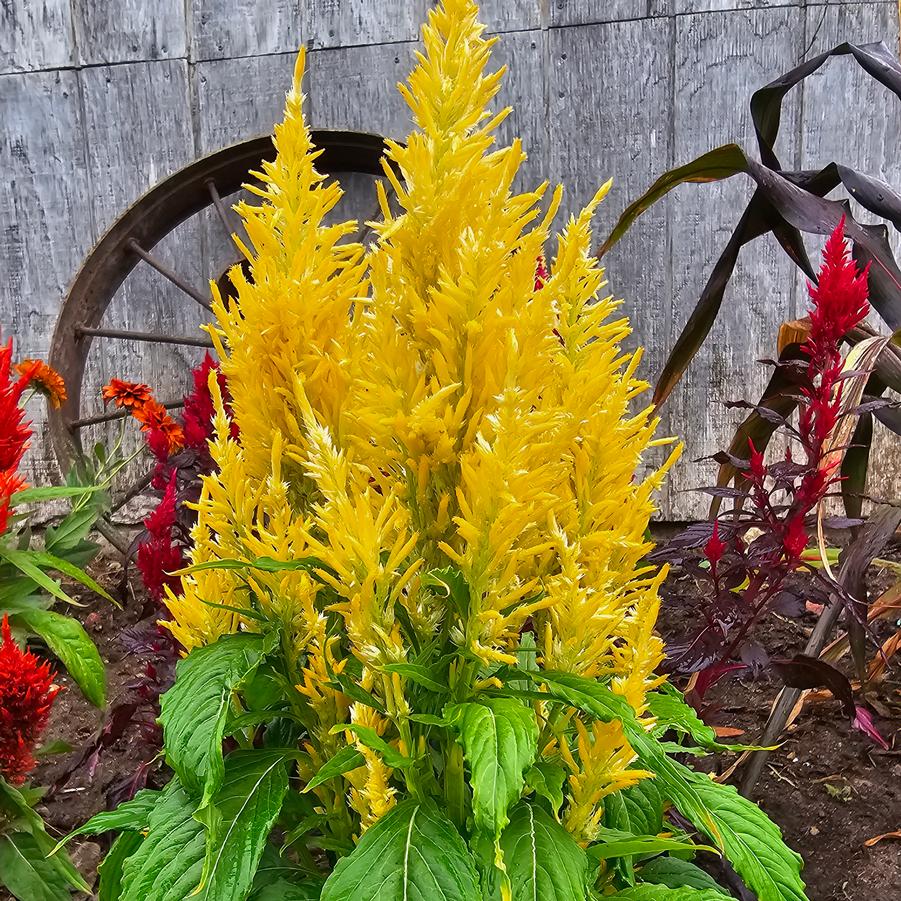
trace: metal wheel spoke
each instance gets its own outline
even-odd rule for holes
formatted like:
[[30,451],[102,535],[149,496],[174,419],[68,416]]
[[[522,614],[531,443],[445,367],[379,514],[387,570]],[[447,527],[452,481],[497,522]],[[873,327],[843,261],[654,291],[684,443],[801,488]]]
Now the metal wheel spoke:
[[[131,415],[128,411],[122,410],[118,410],[113,412],[95,415],[74,420],[68,424],[68,429],[80,429],[88,426],[117,420],[126,418]],[[174,409],[181,408],[184,404],[183,398],[182,400],[168,402],[161,405],[168,409]]]
[[133,483],[113,502],[110,508],[109,515],[116,513],[130,501],[142,493],[150,484],[153,478],[154,472],[152,470]]
[[208,178],[206,185],[220,220],[229,239],[233,239],[234,231],[230,224],[228,212],[215,184],[214,180]]
[[78,335],[86,335],[98,337],[154,343],[159,343],[209,348],[213,348],[214,344],[209,338],[185,336],[172,336],[136,331],[77,326],[75,330]]
[[178,274],[157,258],[144,249],[133,237],[127,241],[127,245],[131,250],[178,288],[193,299],[207,311],[212,312],[212,306],[201,293],[186,283]]

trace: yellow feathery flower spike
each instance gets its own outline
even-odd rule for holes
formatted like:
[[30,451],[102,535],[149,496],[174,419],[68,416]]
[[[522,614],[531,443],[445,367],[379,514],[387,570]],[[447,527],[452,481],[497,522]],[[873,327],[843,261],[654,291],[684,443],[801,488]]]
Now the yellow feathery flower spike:
[[[192,561],[315,558],[307,570],[203,570],[184,577],[184,596],[169,598],[170,628],[187,650],[256,623],[222,607],[253,608],[280,626],[290,649],[297,693],[316,722],[308,727],[310,759],[322,761],[346,744],[356,745],[366,763],[345,778],[362,830],[394,805],[397,775],[371,747],[341,726],[365,726],[411,755],[408,663],[439,638],[459,656],[450,673],[455,686],[483,684],[485,665],[514,662],[523,631],[535,632],[539,667],[607,680],[642,715],[663,649],[654,632],[662,574],[643,564],[654,492],[679,450],[653,476],[636,479],[659,425],[651,407],[635,412],[634,400],[647,386],[635,375],[641,356],[621,349],[631,329],[612,298],[603,296],[604,273],[591,251],[591,220],[610,183],[560,233],[546,276],[538,277],[562,191],[512,189],[524,155],[521,145],[497,146],[496,128],[509,111],[490,112],[504,72],[488,70],[491,45],[471,0],[445,0],[429,17],[416,67],[401,91],[412,113],[413,129],[405,144],[388,142],[376,243],[370,251],[348,241],[357,223],[330,220],[342,189],[321,177],[303,112],[303,52],[275,136],[278,157],[258,174],[260,203],[239,206],[252,246],[244,248],[249,270],[233,269],[236,300],[214,294],[215,325],[210,327],[231,392],[236,434],[231,434],[215,379],[210,382],[218,410],[211,452],[218,469],[202,486]],[[587,725],[575,719],[576,740],[554,733],[570,772],[567,827],[584,842],[598,826],[604,796],[647,775],[628,768],[634,757],[618,723]],[[362,671],[380,713],[346,698],[334,681]],[[461,577],[464,597],[442,580],[448,566]],[[324,785],[316,796],[335,800]]]

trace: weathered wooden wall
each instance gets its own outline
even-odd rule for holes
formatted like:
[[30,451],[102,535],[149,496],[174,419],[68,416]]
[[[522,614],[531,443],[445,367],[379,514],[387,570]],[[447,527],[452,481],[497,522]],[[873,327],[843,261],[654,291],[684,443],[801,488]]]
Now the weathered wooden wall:
[[[408,72],[429,0],[5,0],[0,6],[0,307],[3,333],[17,336],[20,354],[45,355],[57,311],[76,268],[108,224],[149,186],[199,155],[270,129],[279,112],[299,43],[310,47],[308,91],[311,123],[404,136],[408,116],[394,85]],[[616,183],[597,220],[603,234],[626,203],[665,169],[729,139],[750,145],[749,92],[802,59],[842,40],[899,42],[896,2],[829,3],[764,0],[484,0],[484,19],[501,37],[495,57],[510,67],[502,99],[515,105],[503,133],[522,135],[529,155],[523,183],[549,179],[567,185],[566,210],[574,210],[610,175]],[[684,438],[688,452],[663,496],[662,515],[678,519],[698,515],[704,503],[687,490],[706,478],[691,460],[722,446],[736,419],[719,401],[760,391],[767,373],[751,361],[771,354],[775,327],[786,314],[803,310],[803,287],[777,248],[765,243],[744,255],[720,324],[664,413],[664,427]],[[608,259],[610,283],[634,321],[635,339],[647,346],[646,373],[655,374],[689,312],[750,188],[735,180],[716,186],[685,186],[646,215]],[[785,164],[810,167],[836,158],[898,183],[901,179],[899,103],[845,60],[835,61],[788,98],[780,148]],[[195,306],[144,270],[130,278],[109,317],[122,325],[182,332],[199,324]],[[106,344],[92,358],[90,377],[95,388],[111,375],[152,379],[164,396],[178,393],[195,351]],[[222,252],[208,220],[186,224],[158,250],[201,285]],[[30,461],[35,474],[52,469],[48,448],[39,433]],[[890,477],[882,474],[873,488],[890,490]]]

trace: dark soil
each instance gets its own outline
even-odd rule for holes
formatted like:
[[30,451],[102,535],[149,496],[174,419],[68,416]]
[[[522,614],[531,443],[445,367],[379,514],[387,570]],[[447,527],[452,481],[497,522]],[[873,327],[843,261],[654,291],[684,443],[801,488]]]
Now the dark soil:
[[[754,797],[783,830],[786,839],[806,860],[804,875],[811,901],[890,901],[901,898],[901,841],[889,837],[868,848],[864,842],[883,833],[901,830],[901,659],[895,659],[873,702],[876,725],[891,747],[886,752],[847,723],[837,702],[830,699],[806,705],[780,749],[772,754]],[[101,753],[92,776],[84,764],[65,777],[79,749],[92,742],[103,723],[103,715],[86,703],[65,677],[60,679],[68,687],[56,703],[47,739],[63,739],[77,750],[42,762],[35,774],[34,783],[54,786],[40,809],[54,833],[64,834],[104,807],[154,754],[146,729],[129,728]],[[133,684],[145,670],[145,659],[125,649],[120,635],[139,620],[142,601],[131,590],[122,610],[101,601],[90,601],[77,615],[87,625],[108,665],[109,697],[111,704],[133,696]],[[758,679],[734,678],[721,682],[711,693],[715,724],[745,730],[736,741],[753,743],[760,734],[779,685],[765,675]],[[796,621],[772,615],[756,637],[772,656],[791,656],[802,649],[816,618],[808,613]],[[677,576],[671,579],[667,594],[690,595],[688,604],[664,604],[661,627],[665,636],[683,633],[693,622],[692,586]],[[108,842],[106,837],[70,846],[74,857],[90,882]],[[116,562],[107,562],[102,569],[106,584],[116,584],[122,572]],[[735,760],[732,754],[701,762],[723,771]],[[158,762],[146,774],[151,785],[166,780]],[[885,623],[882,638],[898,627],[896,623]]]

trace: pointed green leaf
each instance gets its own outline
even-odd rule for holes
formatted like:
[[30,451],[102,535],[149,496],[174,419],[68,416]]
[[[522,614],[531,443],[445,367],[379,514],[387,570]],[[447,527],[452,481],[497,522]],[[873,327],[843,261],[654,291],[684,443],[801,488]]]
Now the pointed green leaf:
[[680,852],[695,853],[702,850],[716,853],[716,849],[705,845],[699,845],[673,838],[665,838],[654,835],[636,835],[613,829],[601,829],[597,844],[592,844],[586,851],[589,857],[595,860],[608,860],[636,855],[650,855],[668,852]]
[[210,807],[204,811],[203,818],[209,828],[203,872],[201,879],[202,889],[196,896],[201,901],[243,901],[250,890],[266,841],[280,811],[288,786],[288,778],[284,755],[278,752],[256,751],[236,751],[226,758],[224,780]]
[[102,811],[92,817],[83,825],[65,836],[57,845],[54,852],[76,837],[84,835],[95,835],[110,831],[140,831],[148,827],[150,815],[160,798],[162,792],[148,789],[138,791],[133,799],[122,803],[113,811]]
[[733,901],[732,897],[717,889],[697,889],[688,887],[670,888],[666,886],[653,884],[642,884],[614,894],[610,897],[625,899],[629,901]]
[[280,879],[256,892],[251,896],[251,901],[319,901],[323,885],[322,881],[306,880],[301,883],[294,883]]
[[682,693],[666,682],[660,689],[647,693],[648,709],[657,721],[654,733],[660,735],[670,729],[690,737],[703,748],[720,751],[735,751],[742,752],[751,748],[737,744],[723,744],[718,741],[715,730],[701,720],[694,709],[686,702]]
[[759,901],[806,901],[803,882],[800,877],[802,858],[785,845],[778,827],[755,805],[738,795],[734,788],[715,784],[706,776],[695,772],[666,756],[656,739],[645,731],[628,702],[602,683],[567,673],[542,672],[537,678],[545,683],[550,692],[602,721],[621,720],[625,734],[643,767],[655,773],[657,785],[663,795],[669,800],[726,855],[746,884],[757,893]]
[[638,875],[642,882],[663,885],[672,888],[678,888],[685,887],[699,889],[705,889],[722,892],[721,888],[709,874],[693,863],[676,857],[662,856],[649,861],[642,865]]
[[0,885],[5,885],[19,901],[70,901],[72,888],[88,889],[65,856],[48,858],[46,846],[34,835],[26,832],[11,832],[0,835]]
[[501,836],[500,842],[511,891],[511,901],[584,901],[587,895],[589,864],[584,852],[567,831],[539,806],[523,802],[513,808],[508,825]]
[[401,803],[364,833],[352,854],[341,859],[324,886],[320,901],[482,901],[474,864],[462,838],[453,825],[431,800],[421,803],[412,799]]
[[387,673],[395,673],[432,691],[441,694],[448,694],[450,689],[447,683],[439,681],[435,674],[427,667],[419,664],[407,663],[394,663],[385,665],[381,668]]
[[223,637],[213,644],[198,648],[177,664],[175,685],[162,696],[160,721],[163,727],[166,758],[190,794],[201,798],[201,808],[207,804],[221,783],[224,770],[222,742],[232,693],[253,675],[267,648],[266,636],[254,633],[240,633]]
[[343,748],[320,768],[316,775],[303,789],[303,793],[308,792],[329,780],[359,767],[366,763],[363,755],[355,748],[349,746]]
[[98,869],[99,880],[97,892],[97,901],[120,901],[122,894],[122,884],[123,870],[126,860],[134,854],[143,842],[143,837],[139,832],[125,831],[117,837]]
[[165,788],[149,817],[147,834],[143,841],[125,861],[122,872],[122,893],[119,901],[186,901],[199,884],[203,868],[205,841],[205,828],[193,817],[197,806],[175,777]]
[[532,765],[537,751],[538,728],[533,709],[513,699],[499,697],[449,706],[444,711],[446,717],[453,722],[470,771],[470,782],[473,792],[473,814],[477,828],[494,838],[499,837],[508,821],[507,811],[511,804],[521,797],[525,783],[524,774]]
[[405,756],[383,739],[374,728],[358,724],[339,724],[332,728],[332,733],[352,732],[363,745],[379,753],[388,766],[398,769],[404,769],[412,766],[415,761],[411,758]]
[[566,775],[563,767],[553,763],[538,760],[525,774],[525,782],[538,796],[546,799],[550,803],[554,813],[558,814],[563,804],[563,785]]
[[51,611],[31,608],[20,611],[15,618],[25,624],[32,633],[41,637],[66,668],[69,674],[78,685],[85,698],[96,707],[103,707],[106,702],[106,676],[104,664],[94,643],[77,620]]
[[47,551],[30,551],[32,558],[36,564],[46,569],[60,572],[90,589],[112,603],[116,604],[115,599],[95,580],[80,568],[69,561]]

